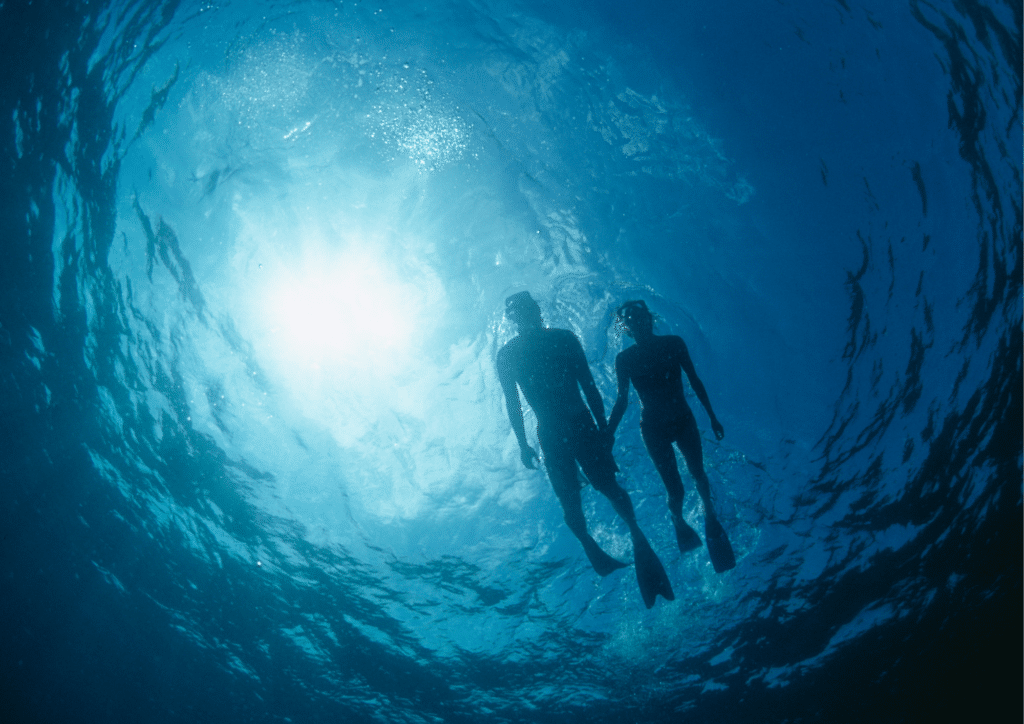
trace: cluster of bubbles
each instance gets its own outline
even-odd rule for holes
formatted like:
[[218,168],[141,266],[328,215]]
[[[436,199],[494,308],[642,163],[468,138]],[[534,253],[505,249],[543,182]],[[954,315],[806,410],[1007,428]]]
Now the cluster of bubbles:
[[216,84],[225,108],[237,115],[236,123],[248,136],[263,129],[276,138],[280,131],[292,127],[296,115],[301,115],[308,101],[313,72],[308,60],[301,51],[300,39],[292,36],[275,36],[271,40],[246,48],[234,61],[230,80]]
[[[398,74],[386,78],[378,88],[380,101],[373,106],[371,117],[376,117],[376,127],[371,135],[396,153],[406,157],[422,170],[437,170],[463,157],[469,142],[471,126],[457,115],[458,109],[448,109],[431,97],[431,83],[425,70],[420,70],[414,80]],[[408,64],[403,64],[403,70],[409,70]]]
[[466,124],[456,117],[435,114],[426,109],[422,109],[405,123],[399,123],[392,129],[388,129],[389,134],[393,132],[396,146],[408,155],[409,159],[419,166],[434,169],[458,160],[466,149],[469,130]]

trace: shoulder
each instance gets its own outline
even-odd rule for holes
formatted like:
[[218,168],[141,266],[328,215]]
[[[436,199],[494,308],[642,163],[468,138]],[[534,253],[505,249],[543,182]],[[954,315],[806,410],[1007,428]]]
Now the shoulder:
[[682,338],[676,335],[665,335],[660,339],[664,340],[663,343],[669,348],[674,351],[686,352],[687,348]]
[[501,366],[508,363],[515,354],[521,342],[521,338],[517,336],[508,342],[499,349],[496,358],[497,364]]
[[683,367],[688,370],[693,365],[686,345],[681,337],[674,335],[670,335],[662,338],[666,340],[666,352],[668,357]]
[[616,368],[625,369],[635,363],[637,352],[637,347],[635,344],[617,354],[615,362]]
[[582,350],[582,345],[578,337],[570,330],[554,328],[548,328],[545,331],[549,340],[561,347],[570,347],[574,349]]

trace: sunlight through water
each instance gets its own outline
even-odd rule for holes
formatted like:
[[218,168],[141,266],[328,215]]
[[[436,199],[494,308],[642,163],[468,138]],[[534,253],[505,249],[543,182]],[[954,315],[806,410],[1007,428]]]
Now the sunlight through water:
[[[1019,691],[1019,669],[996,666],[1019,623],[1021,576],[1021,108],[1019,4],[984,0],[689,3],[540,0],[363,1],[347,0],[117,0],[82,3],[0,2],[0,42],[9,58],[2,108],[4,264],[0,266],[0,473],[3,483],[0,694],[12,721],[285,722],[565,724],[904,721],[932,720],[968,695],[981,720],[991,691]],[[680,552],[663,485],[640,432],[641,406],[634,394],[612,444],[620,480],[676,595],[647,609],[638,588],[631,531],[583,476],[578,479],[590,534],[626,568],[598,576],[570,530],[545,471],[524,466],[495,368],[498,352],[515,334],[504,299],[527,289],[539,303],[545,323],[578,336],[607,415],[617,394],[616,356],[634,342],[613,321],[621,303],[642,298],[656,315],[655,333],[681,335],[725,434],[717,438],[697,393],[688,387],[715,509],[735,551],[737,567],[717,574],[705,545]],[[706,540],[704,507],[682,459],[685,520]],[[536,414],[525,409],[526,441],[538,448]]]
[[431,290],[417,285],[411,274],[401,277],[374,253],[360,249],[360,242],[354,241],[344,251],[330,252],[317,243],[312,249],[302,243],[301,257],[293,268],[282,261],[267,262],[262,268],[270,280],[257,296],[261,301],[254,314],[268,322],[270,327],[260,337],[271,349],[261,351],[278,361],[282,368],[294,367],[300,375],[323,369],[342,374],[352,371],[373,372],[382,378],[399,377],[418,361],[417,342],[429,325],[430,319],[443,308],[431,295]]

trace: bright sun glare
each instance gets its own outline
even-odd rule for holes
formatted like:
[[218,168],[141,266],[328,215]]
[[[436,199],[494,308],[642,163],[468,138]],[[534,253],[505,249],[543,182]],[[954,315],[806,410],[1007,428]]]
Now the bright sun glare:
[[292,363],[314,368],[339,365],[344,367],[394,373],[399,371],[414,342],[415,318],[419,312],[416,286],[400,280],[394,272],[369,253],[348,251],[332,257],[319,255],[304,262],[298,270],[279,269],[265,296],[268,324],[277,355]]

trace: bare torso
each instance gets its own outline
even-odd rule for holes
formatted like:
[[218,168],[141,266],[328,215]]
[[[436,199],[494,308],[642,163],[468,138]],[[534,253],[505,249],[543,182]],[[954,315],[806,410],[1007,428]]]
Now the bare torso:
[[620,375],[628,379],[637,391],[643,407],[642,417],[646,422],[669,421],[692,414],[686,401],[682,381],[682,371],[690,363],[688,352],[681,338],[673,335],[653,336],[643,344],[634,345],[619,354],[616,361],[616,368]]
[[576,336],[567,330],[545,328],[527,331],[512,340],[499,351],[498,366],[509,374],[522,391],[542,428],[562,427],[582,414],[590,414],[581,396],[579,384],[583,376],[590,377],[583,351]]

